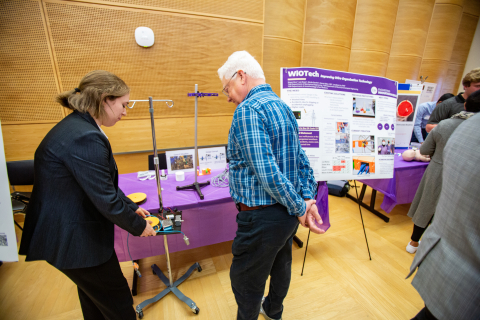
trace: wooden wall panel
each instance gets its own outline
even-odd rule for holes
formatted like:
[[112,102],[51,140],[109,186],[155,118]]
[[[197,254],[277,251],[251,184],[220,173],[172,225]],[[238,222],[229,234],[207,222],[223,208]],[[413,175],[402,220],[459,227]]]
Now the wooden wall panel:
[[244,1],[230,0],[223,0],[219,2],[215,0],[204,0],[200,1],[182,0],[112,0],[106,1],[98,0],[94,2],[109,4],[119,4],[151,9],[166,10],[174,10],[198,15],[203,14],[203,15],[220,16],[237,19],[242,19],[255,20],[261,22],[263,21],[263,1],[259,0],[248,0]]
[[347,71],[350,57],[350,51],[352,43],[352,37],[355,19],[355,13],[357,4],[357,0],[340,1],[336,0],[328,1],[314,0],[307,1],[307,8],[305,24],[305,29],[304,46],[302,56],[302,65],[305,66],[322,68],[343,71]]
[[476,0],[465,0],[464,3],[463,7],[464,9],[464,13],[469,14],[475,16],[480,16],[480,1]]
[[400,0],[396,20],[395,27],[390,54],[386,75],[387,78],[404,83],[406,79],[417,79],[425,46],[429,26],[435,2],[435,0],[424,1],[410,0]]
[[305,8],[305,0],[265,0],[265,14],[264,37],[278,37],[293,40],[301,43],[303,39]]
[[56,123],[26,124],[16,124],[6,125],[2,123],[1,127],[4,143],[6,161],[29,160],[34,158],[35,151],[40,143],[46,135]]
[[471,2],[477,2],[480,6],[480,1],[466,0],[464,6],[464,10],[453,49],[447,74],[447,78],[444,83],[444,87],[442,87],[442,92],[447,92],[458,93],[458,88],[460,84],[465,67],[465,66],[478,22],[479,18],[478,14],[474,16],[466,11],[477,13],[478,12]]
[[453,0],[440,2],[437,0],[433,12],[426,43],[420,73],[424,78],[428,76],[428,82],[438,83],[434,97],[436,100],[444,92],[442,88],[443,84],[446,80],[445,78],[448,74],[449,62],[451,58],[457,34],[462,16],[463,8],[463,2]]
[[0,8],[0,67],[0,117],[2,123],[28,121],[59,121],[63,116],[61,107],[53,101],[58,91],[55,75],[48,45],[46,32],[42,17],[41,5],[39,1],[27,1],[0,1]]
[[[131,88],[130,99],[146,99],[150,96],[157,99],[171,99],[175,101],[175,107],[162,109],[156,116],[181,116],[194,114],[194,99],[187,97],[187,93],[194,91],[194,85],[199,83],[199,90],[203,92],[221,92],[221,84],[216,71],[221,67],[231,53],[238,50],[247,50],[262,61],[263,28],[261,24],[239,22],[230,20],[174,14],[162,12],[80,4],[67,2],[50,1],[45,4],[50,25],[61,79],[64,90],[71,90],[87,72],[97,69],[108,70],[120,76]],[[134,32],[139,25],[150,27],[156,35],[154,45],[150,48],[142,48],[135,43]],[[220,97],[210,97],[205,105],[198,110],[200,115],[226,113],[226,100]],[[149,117],[147,102],[141,107],[135,107],[130,113],[131,117]]]
[[302,45],[301,42],[297,42],[284,39],[272,38],[264,38],[264,56],[263,67],[266,78],[266,82],[270,84],[274,92],[280,97],[280,68],[285,67],[300,67]]
[[371,51],[355,50],[352,49],[350,56],[349,68],[348,72],[378,76],[385,76],[389,57],[388,53]]
[[[35,150],[48,132],[55,124],[49,123],[45,124],[25,125],[2,125],[2,131],[4,140],[6,160],[9,161],[29,159],[33,159]],[[152,142],[150,120],[146,119],[139,119],[135,120],[122,120],[112,128],[102,127],[109,139],[114,153],[119,153],[152,150],[153,146]],[[183,118],[171,118],[159,119],[155,121],[157,142],[157,149],[181,148],[194,146],[194,117],[185,117]],[[226,144],[228,140],[228,134],[231,123],[232,116],[198,117],[198,145],[207,145]]]
[[421,55],[420,57],[405,55],[399,55],[397,56],[390,56],[388,61],[388,65],[386,73],[386,77],[399,82],[404,83],[406,79],[411,79],[415,80],[419,79],[419,75],[422,59]]
[[437,87],[435,95],[433,100],[437,100],[441,96],[443,83],[447,74],[449,65],[448,61],[430,59],[429,61],[424,59],[421,66],[420,71],[420,75],[423,75],[424,79],[428,75],[428,82],[437,83]]
[[350,49],[345,47],[326,44],[305,44],[303,51],[303,60],[302,65],[308,67],[313,67],[333,70],[342,71],[347,71],[348,69],[350,57]]
[[374,0],[358,0],[352,42],[352,50],[350,58],[349,72],[354,72],[380,76],[385,76],[392,42],[398,5],[398,0],[391,0],[379,2]]
[[263,49],[263,68],[267,83],[271,85],[274,92],[280,96],[280,68],[285,67],[299,67],[301,62],[302,46],[305,12],[305,0],[265,0],[265,17]]

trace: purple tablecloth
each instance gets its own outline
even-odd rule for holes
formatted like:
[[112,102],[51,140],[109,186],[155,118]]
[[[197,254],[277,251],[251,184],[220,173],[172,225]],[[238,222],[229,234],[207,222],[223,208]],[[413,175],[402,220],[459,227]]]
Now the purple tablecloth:
[[[381,208],[388,213],[398,204],[404,204],[412,202],[424,173],[428,165],[428,162],[423,162],[413,161],[409,162],[403,160],[402,156],[396,153],[394,157],[394,176],[390,179],[379,179],[357,180],[384,194],[384,199],[381,205]],[[404,150],[396,150],[396,152],[401,152]]]
[[[167,180],[161,181],[162,189],[162,198],[164,207],[175,207],[183,211],[183,219],[182,230],[190,240],[189,247],[184,243],[182,234],[168,235],[169,252],[175,252],[232,240],[234,239],[237,227],[236,220],[237,209],[229,193],[229,188],[218,188],[210,185],[202,188],[202,192],[205,196],[205,200],[200,200],[197,193],[191,190],[176,191],[176,186],[183,186],[194,182],[194,173],[185,173],[185,181],[177,182],[174,175],[169,175]],[[130,234],[127,248],[127,232],[115,225],[115,248],[119,261],[129,261],[164,254],[163,236],[138,238]],[[155,180],[138,181],[136,173],[120,175],[119,180],[119,186],[126,195],[137,192],[147,193],[147,201],[140,206],[148,210],[158,210],[159,204]],[[327,230],[330,225],[328,213],[328,188],[324,182],[319,182],[317,201],[319,212],[324,222],[322,229]],[[205,182],[224,170],[212,170],[212,175],[199,176],[197,182]],[[131,255],[129,257],[128,248]]]

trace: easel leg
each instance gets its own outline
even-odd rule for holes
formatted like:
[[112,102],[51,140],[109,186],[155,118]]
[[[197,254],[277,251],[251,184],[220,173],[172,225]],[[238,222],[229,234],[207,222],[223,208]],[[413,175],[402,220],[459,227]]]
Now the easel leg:
[[[358,192],[356,182],[356,180],[354,180],[355,189],[357,198],[357,203],[358,201],[359,208],[362,224],[363,229],[365,237],[367,248],[370,260],[372,260],[369,248],[368,242],[364,225],[363,217],[361,209],[361,204],[360,206],[361,200],[359,199]],[[362,190],[363,192],[363,189]]]
[[301,276],[303,276],[304,266],[305,266],[306,256],[308,248],[309,238],[311,230],[310,229],[308,234],[306,246],[304,258],[302,269]]

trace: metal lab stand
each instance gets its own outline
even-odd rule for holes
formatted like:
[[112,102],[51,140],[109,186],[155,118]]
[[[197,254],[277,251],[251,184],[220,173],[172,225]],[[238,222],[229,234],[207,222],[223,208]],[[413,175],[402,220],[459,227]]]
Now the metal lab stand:
[[[169,233],[159,232],[158,235],[163,235],[164,239],[164,244],[168,273],[168,279],[163,273],[157,265],[153,264],[151,267],[154,274],[158,276],[163,283],[168,287],[152,298],[144,301],[136,306],[136,312],[141,320],[143,317],[143,308],[150,304],[158,301],[171,292],[182,301],[191,309],[193,313],[198,314],[200,310],[197,306],[194,301],[184,295],[177,287],[179,285],[188,278],[195,269],[200,272],[202,270],[198,262],[192,265],[186,273],[181,277],[177,281],[173,282],[172,278],[170,261],[167,238],[167,234],[173,234]],[[154,161],[159,204],[159,208],[158,212],[161,214],[167,214],[167,211],[163,207],[159,169],[159,162],[156,141],[154,119],[153,101],[161,101],[165,102],[169,108],[173,107],[173,100],[154,100],[150,96],[148,100],[130,100],[134,102],[130,108],[133,108],[136,102],[149,101],[149,109],[151,121],[152,136],[154,156]],[[167,103],[171,101],[171,105]]]

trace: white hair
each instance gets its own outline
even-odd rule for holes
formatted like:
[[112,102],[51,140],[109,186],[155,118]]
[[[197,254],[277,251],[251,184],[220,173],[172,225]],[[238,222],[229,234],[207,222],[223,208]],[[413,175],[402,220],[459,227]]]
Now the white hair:
[[241,70],[254,79],[265,79],[264,73],[260,65],[255,58],[246,51],[238,51],[230,55],[228,59],[222,67],[218,69],[218,74],[221,80],[225,79],[229,79],[235,74],[235,79],[236,75],[235,72]]

